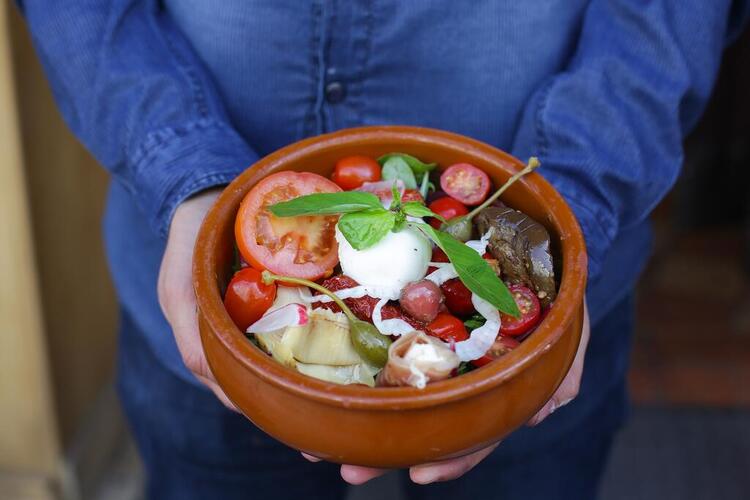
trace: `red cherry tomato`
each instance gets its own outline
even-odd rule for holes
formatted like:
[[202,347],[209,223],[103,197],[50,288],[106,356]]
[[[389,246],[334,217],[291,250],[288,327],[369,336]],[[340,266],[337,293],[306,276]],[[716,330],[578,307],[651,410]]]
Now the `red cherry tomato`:
[[314,280],[329,274],[338,262],[338,246],[335,239],[335,226],[338,220],[336,215],[322,215],[281,218],[274,216],[265,208],[269,205],[288,200],[307,194],[340,192],[340,187],[328,179],[314,173],[283,171],[268,176],[259,182],[250,190],[241,203],[235,224],[235,237],[238,249],[243,259],[257,269],[267,269],[277,274]]
[[350,156],[339,159],[335,166],[331,179],[344,190],[353,190],[359,188],[364,182],[375,182],[381,180],[381,168],[379,164],[371,158],[364,156]]
[[541,316],[541,306],[536,294],[524,285],[515,284],[508,287],[521,313],[520,317],[516,318],[501,313],[501,325],[500,334],[514,337],[522,335],[538,324]]
[[455,199],[466,205],[478,205],[485,200],[489,192],[491,183],[488,175],[478,168],[468,163],[461,163],[450,166],[442,173],[440,179],[440,183],[442,190]]
[[424,204],[425,201],[421,194],[418,190],[412,189],[406,189],[402,196],[402,203],[411,202],[416,202]]
[[276,285],[263,283],[260,271],[250,267],[246,267],[236,272],[228,285],[224,300],[225,307],[230,316],[239,329],[244,332],[249,326],[257,321],[270,308],[276,297]]
[[436,247],[433,251],[431,259],[432,262],[441,262],[439,263],[449,262],[449,260],[446,254],[440,248]]
[[435,319],[427,325],[426,330],[428,334],[438,338],[446,342],[457,342],[465,340],[469,338],[468,333],[463,323],[459,318],[447,313],[439,313]]
[[472,293],[458,277],[445,282],[441,286],[445,301],[445,305],[452,314],[462,316],[473,314],[475,309],[471,300]]
[[[468,214],[468,210],[465,205],[455,199],[447,196],[434,201],[429,205],[429,209],[433,212],[447,220],[460,216]],[[429,221],[431,225],[437,229],[439,229],[442,223],[439,219],[433,219]]]
[[520,344],[518,341],[510,337],[498,336],[493,345],[484,356],[471,362],[474,366],[479,367],[483,366],[517,348]]

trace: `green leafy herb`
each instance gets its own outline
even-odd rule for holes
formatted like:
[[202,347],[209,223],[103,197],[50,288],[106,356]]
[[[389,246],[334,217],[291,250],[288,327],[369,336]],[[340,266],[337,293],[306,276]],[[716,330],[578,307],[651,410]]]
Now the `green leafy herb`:
[[441,216],[435,213],[421,203],[417,202],[406,202],[402,207],[403,212],[407,215],[415,217],[433,217],[443,222],[446,220]]
[[353,213],[349,213],[344,215],[339,219],[338,228],[346,239],[355,250],[363,250],[372,246],[378,242],[393,228],[396,221],[396,213],[380,208]]
[[286,217],[306,215],[325,215],[357,212],[370,209],[383,208],[376,194],[354,191],[348,192],[326,193],[317,193],[298,197],[291,200],[268,206],[268,210],[273,214],[280,217]]
[[461,362],[458,367],[457,369],[458,375],[462,375],[466,373],[468,373],[472,371],[477,368],[471,363],[469,362]]
[[[404,153],[390,153],[380,157],[377,161],[383,166],[390,160],[394,158],[398,158],[405,162],[410,168],[416,178],[423,182],[425,175],[437,167],[437,163],[424,163],[415,157]],[[422,196],[425,196],[424,192]]]
[[414,173],[406,161],[398,156],[395,156],[390,158],[383,164],[381,176],[383,180],[396,180],[398,179],[403,181],[406,189],[417,189],[417,182]]
[[392,186],[392,196],[393,200],[390,207],[391,210],[400,210],[402,199],[400,191],[398,187],[397,182],[394,182]]
[[464,322],[464,324],[468,331],[470,332],[484,325],[486,321],[486,319],[478,313],[476,313]]
[[520,312],[511,293],[505,285],[496,275],[487,262],[476,251],[457,240],[452,236],[444,232],[435,229],[425,223],[409,223],[420,230],[443,250],[454,267],[461,280],[468,289],[487,301],[503,313],[516,317],[520,317]]

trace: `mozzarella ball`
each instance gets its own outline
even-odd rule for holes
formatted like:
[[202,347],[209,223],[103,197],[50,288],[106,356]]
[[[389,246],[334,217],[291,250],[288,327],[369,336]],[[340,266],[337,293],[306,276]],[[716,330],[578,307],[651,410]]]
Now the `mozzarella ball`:
[[431,258],[432,248],[430,241],[418,230],[407,227],[397,232],[390,232],[380,241],[371,247],[363,250],[357,250],[352,247],[337,227],[336,231],[339,259],[343,273],[356,281],[361,285],[374,286],[396,287],[400,290],[409,283],[422,279],[425,275]]

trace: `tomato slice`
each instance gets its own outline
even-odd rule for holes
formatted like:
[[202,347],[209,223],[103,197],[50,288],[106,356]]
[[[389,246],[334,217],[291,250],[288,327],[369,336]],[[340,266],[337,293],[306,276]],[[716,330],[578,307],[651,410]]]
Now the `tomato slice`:
[[344,190],[353,190],[358,188],[366,182],[375,182],[380,180],[381,176],[381,167],[374,159],[364,156],[350,156],[339,159],[336,164],[332,176],[332,180]]
[[522,315],[517,318],[507,315],[501,313],[501,334],[514,337],[522,335],[538,324],[541,317],[541,308],[540,303],[535,293],[526,286],[518,284],[510,285],[509,289]]
[[335,226],[339,216],[304,216],[280,218],[273,215],[264,207],[308,194],[341,191],[340,187],[328,179],[313,173],[284,171],[273,174],[263,179],[250,190],[241,203],[235,224],[235,237],[240,254],[248,263],[257,269],[267,269],[277,274],[314,280],[326,275],[335,267],[338,261],[338,249],[335,237]]
[[228,285],[224,300],[224,305],[231,318],[241,331],[246,331],[248,327],[261,318],[274,302],[276,295],[276,285],[263,283],[261,273],[253,268],[247,267],[236,272]]
[[463,322],[458,318],[448,313],[439,313],[435,319],[427,325],[426,332],[430,335],[436,337],[445,342],[458,342],[468,339],[469,335]]
[[478,205],[486,199],[489,192],[491,183],[487,174],[473,165],[466,163],[459,163],[449,167],[441,174],[440,183],[442,190],[455,199],[466,205]]
[[499,358],[508,353],[519,346],[521,345],[515,338],[500,336],[498,336],[493,344],[486,354],[482,357],[471,361],[474,366],[479,367],[486,365],[495,359]]
[[408,189],[403,192],[402,198],[402,203],[412,202],[416,202],[420,203],[425,204],[425,201],[421,194],[418,190],[412,189]]
[[[436,200],[429,204],[429,209],[438,215],[442,216],[445,220],[449,220],[453,218],[468,214],[468,210],[466,206],[456,199],[449,197],[444,197]],[[431,218],[430,224],[437,229],[439,229],[443,222],[435,218]]]
[[475,313],[475,308],[472,302],[472,293],[459,278],[454,278],[443,283],[441,287],[445,300],[445,305],[451,313],[461,316],[465,316]]

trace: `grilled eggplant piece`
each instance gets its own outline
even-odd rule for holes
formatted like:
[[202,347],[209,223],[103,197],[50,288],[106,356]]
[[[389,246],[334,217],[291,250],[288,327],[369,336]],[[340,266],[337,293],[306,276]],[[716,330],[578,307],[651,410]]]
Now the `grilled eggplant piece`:
[[521,283],[531,288],[538,296],[543,307],[549,306],[556,296],[555,281],[549,234],[543,226],[525,214],[506,206],[491,206],[482,210],[475,219],[479,230],[483,235],[492,227],[493,232],[489,240],[488,250],[499,262],[506,279],[513,283]]

